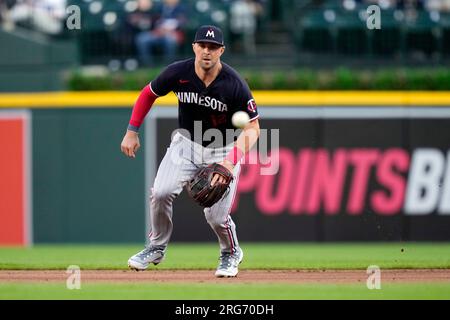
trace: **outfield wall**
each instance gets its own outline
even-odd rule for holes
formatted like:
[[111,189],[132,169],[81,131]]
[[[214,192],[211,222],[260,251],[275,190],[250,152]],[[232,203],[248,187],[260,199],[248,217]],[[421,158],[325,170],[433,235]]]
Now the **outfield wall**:
[[[255,92],[261,116],[260,127],[271,130],[279,129],[280,155],[278,159],[279,169],[276,175],[261,175],[262,163],[244,164],[232,212],[233,219],[237,222],[239,236],[242,241],[333,241],[450,240],[450,158],[448,154],[450,138],[450,93],[351,93],[327,92],[317,93]],[[131,160],[120,154],[120,144],[137,92],[120,93],[85,93],[14,95],[0,95],[0,128],[3,149],[0,153],[0,244],[18,244],[58,242],[143,242],[148,231],[147,197],[157,167],[169,143],[171,133],[176,127],[176,101],[172,95],[158,100],[158,105],[151,112],[140,135],[143,148],[136,159]],[[215,241],[215,236],[209,228],[199,207],[183,194],[174,202],[174,241]],[[18,115],[17,129],[10,132],[11,114]]]

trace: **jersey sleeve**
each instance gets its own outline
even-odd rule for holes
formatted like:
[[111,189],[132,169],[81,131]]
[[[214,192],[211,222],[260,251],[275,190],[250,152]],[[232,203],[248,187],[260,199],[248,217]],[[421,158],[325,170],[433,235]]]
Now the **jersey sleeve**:
[[155,79],[151,81],[150,86],[153,93],[158,97],[167,95],[169,92],[173,91],[176,80],[177,68],[176,64],[172,64],[165,68]]
[[249,87],[246,82],[240,79],[240,80],[237,86],[237,93],[235,102],[237,107],[237,111],[244,111],[250,116],[250,121],[258,118],[259,117],[256,103],[251,92]]

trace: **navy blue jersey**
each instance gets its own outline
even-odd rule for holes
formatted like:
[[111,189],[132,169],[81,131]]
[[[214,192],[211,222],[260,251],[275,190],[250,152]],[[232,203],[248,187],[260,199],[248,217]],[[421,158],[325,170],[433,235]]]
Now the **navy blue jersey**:
[[[214,128],[220,130],[223,136],[226,137],[226,129],[235,129],[231,122],[232,115],[237,111],[245,111],[249,116],[251,120],[258,118],[257,107],[249,88],[247,84],[232,67],[222,62],[222,68],[215,80],[207,87],[195,72],[195,58],[176,62],[170,65],[155,79],[150,84],[152,91],[158,96],[163,96],[172,91],[176,94],[179,103],[178,114],[179,128],[189,131],[193,141],[194,139],[194,121],[201,121],[202,135],[206,130]],[[208,145],[211,141],[201,142],[204,146]],[[227,144],[231,141],[223,141]]]

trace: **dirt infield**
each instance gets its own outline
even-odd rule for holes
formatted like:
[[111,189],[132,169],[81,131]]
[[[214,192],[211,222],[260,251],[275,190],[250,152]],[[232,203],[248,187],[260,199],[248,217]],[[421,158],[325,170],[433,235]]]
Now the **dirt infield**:
[[[303,284],[311,283],[334,284],[344,283],[348,284],[365,282],[368,276],[365,270],[241,270],[237,278],[214,278],[214,270],[150,270],[143,272],[138,272],[126,270],[81,270],[81,278],[84,283],[95,282],[133,282],[140,283],[144,282],[171,283],[181,283],[185,282],[194,283],[280,283]],[[450,269],[397,269],[395,270],[381,270],[381,276],[383,283],[433,282],[450,282]],[[55,282],[66,281],[68,275],[65,270],[0,270],[0,282]]]

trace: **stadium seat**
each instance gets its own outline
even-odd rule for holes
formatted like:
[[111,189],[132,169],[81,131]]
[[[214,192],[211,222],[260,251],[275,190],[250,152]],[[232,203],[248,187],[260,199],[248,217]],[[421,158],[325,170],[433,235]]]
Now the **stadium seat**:
[[381,10],[381,29],[374,29],[368,31],[369,41],[369,52],[376,56],[385,56],[399,54],[401,50],[401,17],[397,15],[395,10]]
[[406,19],[404,25],[405,27],[403,37],[404,37],[405,49],[408,54],[423,53],[421,54],[430,55],[436,52],[438,48],[437,33],[438,29],[437,27],[437,23],[430,18],[430,13],[426,11],[418,11],[417,17],[414,19]]
[[333,23],[332,19],[326,19],[325,11],[319,10],[312,10],[306,14],[304,16],[298,23],[298,27],[299,32],[297,33],[296,42],[301,51],[308,51],[318,53],[327,53],[334,51]]
[[440,49],[443,55],[444,56],[448,58],[450,55],[450,13],[441,13],[440,20],[439,24],[440,26],[441,35],[439,40],[440,44]]
[[360,10],[356,9],[351,11],[337,11],[336,19],[337,37],[337,52],[341,54],[360,55],[368,53],[367,33],[368,31],[365,20],[360,17]]

